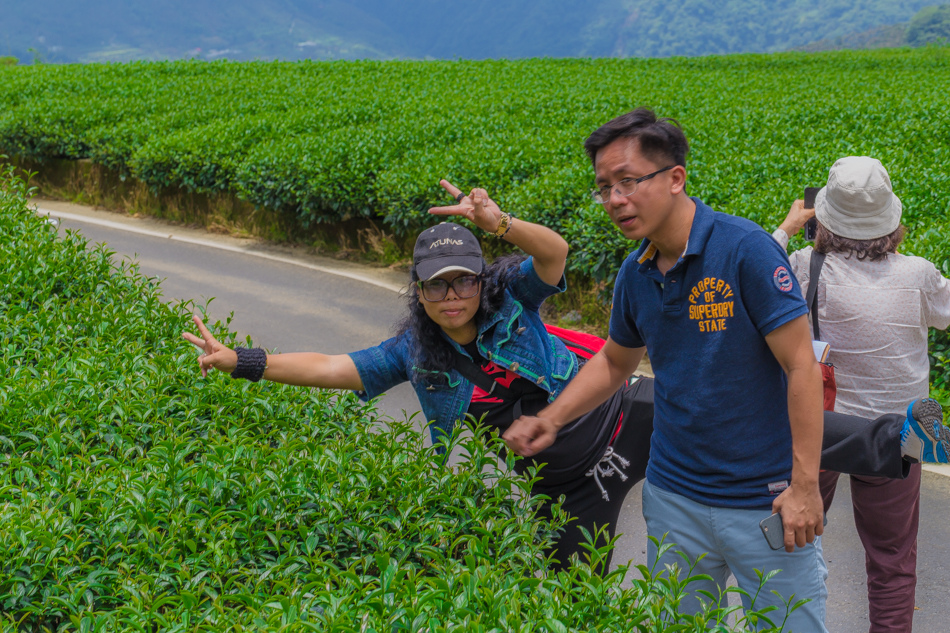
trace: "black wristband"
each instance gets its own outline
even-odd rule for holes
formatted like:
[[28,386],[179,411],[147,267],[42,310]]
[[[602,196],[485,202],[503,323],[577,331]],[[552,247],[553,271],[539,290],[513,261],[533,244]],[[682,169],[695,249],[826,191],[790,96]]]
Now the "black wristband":
[[263,376],[266,367],[267,353],[263,348],[251,348],[237,347],[233,349],[237,354],[238,359],[236,369],[229,375],[235,379],[243,378],[257,383]]

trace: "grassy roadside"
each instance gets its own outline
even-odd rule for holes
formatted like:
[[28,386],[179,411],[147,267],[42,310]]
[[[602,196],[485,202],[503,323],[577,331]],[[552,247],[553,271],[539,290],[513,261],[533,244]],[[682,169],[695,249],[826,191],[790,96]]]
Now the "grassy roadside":
[[[123,179],[106,167],[84,160],[49,160],[40,162],[14,158],[11,162],[21,175],[32,174],[30,181],[41,198],[69,202],[124,214],[157,218],[176,224],[237,237],[253,237],[277,243],[303,247],[313,254],[349,261],[407,271],[411,262],[412,239],[395,235],[380,222],[366,218],[357,218],[338,224],[315,224],[305,227],[291,217],[261,212],[248,203],[225,193],[201,194],[169,189],[156,192],[135,179]],[[554,324],[607,337],[611,288],[604,282],[597,282],[568,271],[568,291],[547,301],[544,307],[544,319]],[[504,243],[485,238],[482,243],[488,259],[511,251]]]
[[[138,181],[121,179],[106,168],[87,161],[50,160],[43,163],[13,159],[20,174],[33,173],[31,182],[42,197],[102,208],[118,213],[159,218],[173,223],[239,237],[255,237],[280,243],[302,246],[314,254],[407,271],[411,261],[412,242],[387,232],[381,224],[369,219],[355,219],[339,225],[316,224],[306,228],[285,217],[261,213],[245,202],[226,194],[204,195],[177,190],[155,193]],[[612,289],[607,283],[595,281],[578,273],[567,271],[568,291],[547,300],[541,309],[546,322],[607,337]],[[932,395],[941,402],[950,416],[950,395],[947,366],[950,361],[950,340],[945,332],[932,330],[930,338],[931,377]],[[499,248],[503,243],[487,239],[482,242],[488,258],[511,251]],[[652,367],[644,366],[652,375]]]
[[[823,183],[834,160],[845,155],[871,155],[883,161],[904,204],[903,220],[909,231],[902,252],[926,257],[949,275],[945,158],[948,150],[944,75],[950,60],[947,47],[656,59],[489,60],[474,62],[201,63],[181,62],[33,66],[6,68],[0,88],[0,145],[8,154],[39,163],[43,180],[58,180],[63,199],[153,215],[214,230],[304,245],[321,253],[391,265],[406,261],[415,232],[429,221],[425,209],[447,198],[436,183],[443,176],[462,186],[482,184],[505,209],[558,230],[571,245],[571,296],[553,304],[555,321],[577,310],[578,323],[561,323],[603,334],[605,309],[596,281],[611,282],[630,246],[587,195],[593,178],[581,144],[591,131],[611,117],[643,104],[680,121],[690,140],[690,191],[718,210],[748,218],[765,227],[775,226],[804,186]],[[478,98],[460,99],[446,86],[479,86]],[[950,345],[946,335],[933,336],[935,347]],[[802,99],[802,94],[823,94],[824,99]],[[935,384],[947,373],[940,365]]]

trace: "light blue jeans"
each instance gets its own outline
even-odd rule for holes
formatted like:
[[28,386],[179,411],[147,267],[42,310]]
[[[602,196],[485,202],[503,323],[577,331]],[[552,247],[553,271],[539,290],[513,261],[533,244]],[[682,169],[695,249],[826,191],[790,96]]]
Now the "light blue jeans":
[[[691,575],[706,574],[713,579],[693,582],[688,585],[691,594],[681,602],[680,613],[698,613],[708,598],[697,594],[697,590],[705,590],[717,597],[726,587],[730,572],[735,576],[738,586],[755,599],[754,608],[757,612],[769,605],[775,605],[777,609],[764,614],[778,626],[783,622],[786,607],[771,591],[776,591],[786,600],[794,596],[791,605],[802,599],[811,600],[790,614],[783,630],[804,633],[826,633],[825,616],[827,568],[822,555],[820,537],[811,543],[790,553],[769,548],[758,523],[770,515],[771,511],[711,507],[659,488],[645,481],[643,486],[642,507],[649,535],[677,545],[662,557],[655,569],[658,573],[667,565],[678,564],[680,571],[680,580],[685,580],[685,561],[674,550],[683,551],[695,565]],[[756,570],[766,573],[775,569],[781,569],[760,591]],[[648,565],[653,568],[657,560],[657,548],[651,540],[648,545]],[[743,609],[750,609],[750,598],[742,595]],[[705,553],[705,557],[696,562],[697,557]]]

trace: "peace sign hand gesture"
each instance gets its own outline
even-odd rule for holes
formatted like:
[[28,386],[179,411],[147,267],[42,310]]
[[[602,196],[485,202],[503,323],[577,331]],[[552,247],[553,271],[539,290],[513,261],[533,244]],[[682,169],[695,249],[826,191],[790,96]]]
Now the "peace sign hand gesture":
[[183,338],[193,344],[204,352],[198,359],[203,378],[206,377],[209,369],[213,368],[223,372],[229,373],[233,372],[237,365],[237,353],[217,341],[212,335],[198,315],[194,313],[193,320],[202,338],[188,332],[182,334]]
[[459,215],[471,220],[479,228],[490,233],[495,233],[500,224],[502,213],[497,204],[490,199],[485,189],[475,188],[467,195],[443,178],[439,184],[459,202],[455,205],[429,208],[429,213],[442,216]]

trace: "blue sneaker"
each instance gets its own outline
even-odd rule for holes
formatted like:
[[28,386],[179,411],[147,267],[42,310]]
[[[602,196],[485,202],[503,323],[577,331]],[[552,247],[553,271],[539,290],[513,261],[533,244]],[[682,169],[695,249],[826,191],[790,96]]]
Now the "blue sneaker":
[[907,414],[901,434],[902,455],[911,462],[942,463],[950,463],[950,430],[943,425],[943,415],[941,405],[935,400],[931,398],[924,398],[912,402],[908,407]]

